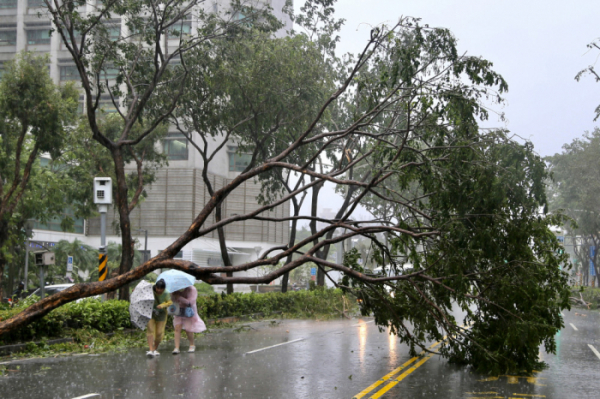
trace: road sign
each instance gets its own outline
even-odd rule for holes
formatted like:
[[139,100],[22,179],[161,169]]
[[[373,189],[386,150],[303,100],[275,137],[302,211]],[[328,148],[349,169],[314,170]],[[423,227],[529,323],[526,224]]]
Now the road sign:
[[312,275],[311,278],[312,281],[316,281],[316,275]]
[[314,267],[312,268],[311,269],[311,276],[316,276],[316,271],[318,270]]
[[73,270],[73,256],[68,256],[67,259],[67,272],[72,272]]

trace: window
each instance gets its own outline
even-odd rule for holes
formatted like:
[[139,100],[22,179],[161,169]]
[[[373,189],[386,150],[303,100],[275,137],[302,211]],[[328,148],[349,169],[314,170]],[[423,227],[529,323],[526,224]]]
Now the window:
[[120,26],[116,26],[112,25],[107,27],[108,38],[112,41],[116,41],[119,39],[120,35]]
[[240,11],[235,11],[233,15],[233,21],[240,21],[246,18],[244,14]]
[[188,140],[183,134],[179,133],[168,133],[163,142],[163,151],[167,156],[169,160],[188,160]]
[[27,30],[27,41],[29,45],[39,45],[50,44],[50,29],[41,29],[39,30]]
[[0,0],[0,9],[6,9],[17,8],[17,6],[18,0]]
[[179,21],[169,28],[169,36],[177,37],[182,36],[189,36],[191,33],[191,21]]
[[80,76],[78,70],[76,66],[72,65],[73,66],[60,66],[60,81],[68,81],[79,80]]
[[228,146],[229,164],[229,171],[233,171],[238,172],[244,171],[250,163],[252,158],[250,154],[240,154],[236,153],[237,147],[232,146]]
[[117,77],[119,73],[119,69],[115,68],[105,68],[105,69],[101,71],[100,76],[102,80],[107,80],[105,79],[111,80],[115,80]]
[[0,31],[0,46],[12,46],[16,45],[16,30],[9,30],[5,31]]
[[[113,113],[117,112],[117,109],[110,96],[109,95],[107,96],[102,96],[99,102],[98,110],[100,110],[104,112],[105,113]],[[118,105],[118,99],[115,99],[115,101]]]
[[37,221],[34,222],[34,229],[56,231],[63,231],[61,227],[61,222],[67,217],[73,218],[74,223],[73,228],[73,232],[83,234],[84,230],[84,220],[81,218],[76,218],[72,210],[70,209],[65,209],[65,211],[60,215],[49,220],[44,223]]
[[27,5],[28,3],[28,8],[37,8],[44,7],[45,5],[44,0],[28,0]]

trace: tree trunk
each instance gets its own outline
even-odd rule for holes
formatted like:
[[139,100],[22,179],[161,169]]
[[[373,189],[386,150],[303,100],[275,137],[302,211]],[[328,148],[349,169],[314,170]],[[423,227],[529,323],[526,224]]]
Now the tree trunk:
[[6,219],[2,218],[0,220],[0,302],[7,296],[4,287],[4,277],[5,269],[7,265],[7,260],[3,254],[1,250],[4,246],[8,240],[8,223]]
[[[224,266],[232,266],[232,264],[228,254],[225,235],[223,227],[217,228],[219,244],[223,263]],[[216,206],[215,213],[215,219],[218,224],[222,219],[222,213],[221,204]],[[233,284],[229,283],[227,285],[227,294],[232,294],[234,291]],[[234,273],[227,273],[227,277],[232,277]]]
[[[116,206],[118,210],[120,219],[120,227],[122,242],[122,253],[121,262],[119,268],[119,274],[124,274],[131,270],[133,263],[133,259],[134,255],[129,214],[128,194],[127,182],[124,167],[124,160],[120,148],[114,148],[112,152],[115,168],[116,180]],[[129,301],[130,296],[128,283],[119,289],[119,299]]]
[[[295,244],[296,231],[297,225],[297,221],[298,220],[294,219],[291,226],[290,237],[287,244],[291,247]],[[282,280],[282,291],[283,293],[287,292],[288,286],[289,277],[289,273],[284,273]],[[292,198],[292,203],[294,207],[294,216],[298,216],[300,208],[296,198]],[[285,264],[289,264],[293,258],[293,253],[291,253],[287,256]]]

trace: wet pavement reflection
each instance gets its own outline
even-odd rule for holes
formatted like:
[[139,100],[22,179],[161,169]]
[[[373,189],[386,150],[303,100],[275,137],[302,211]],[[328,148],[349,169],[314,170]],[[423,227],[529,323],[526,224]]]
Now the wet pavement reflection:
[[[31,360],[8,364],[12,371],[0,379],[0,397],[4,399],[19,398],[72,398],[97,392],[103,398],[351,398],[410,360],[407,347],[399,343],[395,337],[380,331],[369,318],[351,320],[313,321],[284,320],[249,323],[245,331],[216,331],[197,339],[195,353],[171,354],[173,343],[162,344],[160,357],[146,358],[144,349],[133,349],[126,353]],[[484,376],[473,373],[467,368],[449,364],[438,356],[413,361],[387,381],[365,393],[362,397],[403,398],[596,398],[600,387],[594,378],[600,368],[600,359],[589,345],[600,351],[600,317],[596,311],[565,311],[565,327],[558,335],[557,355],[539,354],[549,365],[548,369],[529,377],[509,376]],[[380,390],[390,381],[403,375],[402,379],[384,393]]]

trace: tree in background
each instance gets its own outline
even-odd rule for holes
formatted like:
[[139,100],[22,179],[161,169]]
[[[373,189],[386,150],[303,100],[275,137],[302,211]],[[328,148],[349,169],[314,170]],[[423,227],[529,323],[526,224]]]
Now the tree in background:
[[78,93],[73,84],[56,86],[47,73],[48,57],[38,57],[26,52],[18,55],[15,59],[4,64],[4,71],[0,84],[0,298],[4,297],[4,271],[7,264],[12,260],[14,247],[20,245],[25,241],[24,226],[25,220],[32,218],[46,220],[63,211],[66,199],[61,188],[62,179],[51,170],[40,166],[40,155],[46,153],[53,158],[58,158],[69,130],[76,118]]
[[[131,195],[129,182],[132,178],[139,183],[144,181],[138,162],[137,177],[128,175],[126,167],[134,149],[140,145],[151,146],[152,138],[176,108],[186,86],[188,73],[187,54],[193,49],[211,40],[232,34],[246,26],[268,25],[276,21],[266,10],[257,10],[236,0],[225,17],[204,12],[200,0],[176,0],[165,3],[152,0],[135,0],[131,1],[109,0],[99,3],[95,12],[87,14],[79,12],[73,4],[44,0],[56,33],[60,36],[80,75],[80,86],[84,96],[86,116],[91,138],[110,153],[112,174],[115,179],[114,190],[115,208],[119,216],[119,231],[123,244],[132,242],[130,215],[139,198],[140,184],[136,185],[135,195]],[[133,266],[134,248],[130,245],[123,245],[119,274],[126,274]],[[113,108],[120,120],[117,125],[102,126],[102,110],[107,108]],[[189,20],[199,23],[196,33],[188,34],[182,26]],[[122,285],[119,292],[119,299],[129,300],[129,286]],[[115,19],[128,21],[125,29],[114,25]],[[243,21],[234,16],[244,15]],[[116,77],[109,76],[116,70]]]
[[[591,65],[586,68],[580,71],[575,77],[576,80],[579,81],[586,75],[591,75],[596,82],[600,82],[600,76],[599,72],[594,65]],[[600,40],[595,40],[587,45],[588,49],[596,51],[600,49]],[[600,117],[600,105],[598,105],[594,111],[596,115],[594,121],[598,120]]]
[[73,256],[73,278],[75,282],[84,282],[89,281],[89,277],[85,278],[84,276],[88,276],[97,269],[98,257],[98,250],[90,246],[85,244],[76,238],[74,241],[61,240],[51,249],[55,254],[55,265],[49,268],[49,276],[66,276],[67,256]]
[[546,158],[551,170],[553,179],[550,185],[551,200],[550,204],[552,210],[561,210],[572,219],[566,226],[569,235],[575,238],[575,253],[581,265],[581,271],[584,276],[589,275],[589,271],[593,266],[596,277],[591,279],[598,282],[598,266],[600,243],[600,181],[598,177],[600,173],[600,129],[596,128],[591,132],[587,132],[580,138],[575,139],[572,143],[563,145],[563,152]]

